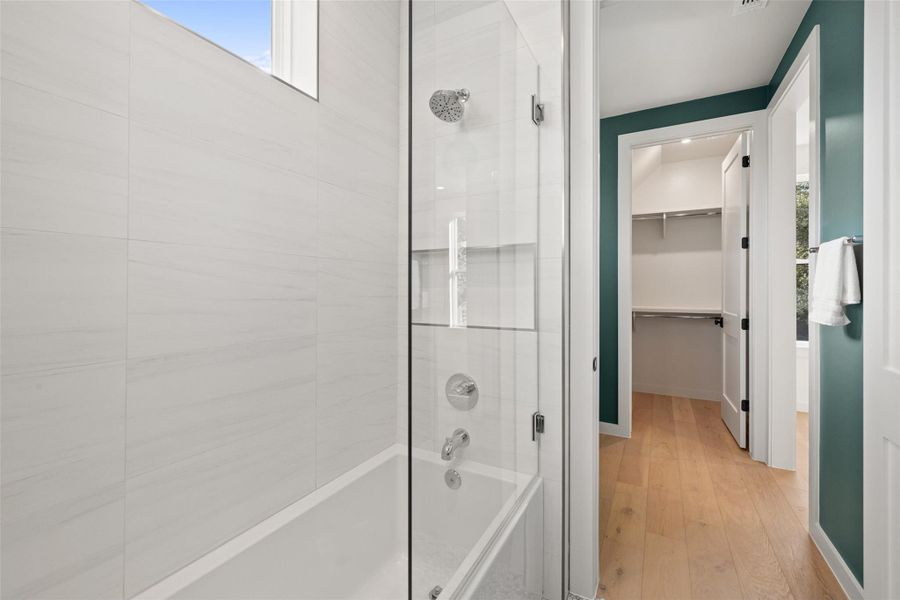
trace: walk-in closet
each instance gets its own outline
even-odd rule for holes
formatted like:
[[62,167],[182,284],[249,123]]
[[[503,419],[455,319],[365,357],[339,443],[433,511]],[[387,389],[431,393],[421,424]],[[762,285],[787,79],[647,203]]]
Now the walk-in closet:
[[722,295],[723,289],[723,266],[722,255],[723,161],[736,142],[737,133],[700,139],[687,139],[635,149],[632,158],[632,383],[635,392],[714,400],[722,399],[723,377]]

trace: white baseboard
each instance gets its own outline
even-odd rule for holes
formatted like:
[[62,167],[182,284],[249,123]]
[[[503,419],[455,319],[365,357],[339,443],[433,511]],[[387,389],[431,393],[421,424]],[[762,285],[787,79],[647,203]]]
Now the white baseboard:
[[620,424],[613,424],[600,421],[598,430],[600,434],[609,435],[626,438],[630,438],[630,432],[626,430],[624,426]]
[[714,401],[721,401],[722,395],[721,390],[698,389],[688,388],[681,388],[660,384],[634,382],[632,387],[634,392],[638,392],[663,395]]
[[854,576],[818,522],[815,522],[811,529],[811,537],[834,574],[842,588],[844,592],[850,600],[863,600],[864,596],[863,589],[859,584]]

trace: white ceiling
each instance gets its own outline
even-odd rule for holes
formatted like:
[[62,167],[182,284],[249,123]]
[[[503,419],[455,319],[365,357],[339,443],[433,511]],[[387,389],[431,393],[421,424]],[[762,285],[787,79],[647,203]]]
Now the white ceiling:
[[664,163],[710,158],[724,159],[736,141],[738,133],[720,135],[693,139],[686,143],[681,141],[658,145],[648,146],[635,149],[632,154],[632,184],[635,188],[646,179]]
[[729,134],[693,139],[688,143],[676,142],[662,145],[661,162],[665,163],[714,157],[724,159],[736,141],[738,133]]
[[600,91],[599,98],[601,118],[678,102],[767,85],[809,5],[811,0],[770,0],[765,8],[733,16],[736,0],[607,0],[601,4],[599,34]]

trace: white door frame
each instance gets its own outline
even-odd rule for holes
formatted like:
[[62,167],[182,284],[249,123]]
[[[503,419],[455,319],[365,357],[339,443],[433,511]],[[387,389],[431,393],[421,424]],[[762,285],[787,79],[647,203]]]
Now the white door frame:
[[[799,93],[808,92],[810,128],[809,175],[809,246],[818,246],[820,239],[819,201],[820,197],[819,78],[819,26],[815,25],[769,104],[770,178],[768,219],[769,243],[767,249],[770,273],[774,278],[776,270],[784,267],[787,260],[794,264],[793,244],[786,250],[795,233],[794,221],[784,217],[786,210],[794,212],[793,187],[788,200],[780,186],[784,183],[776,174],[787,160],[793,165],[796,153],[795,124],[791,121],[789,136],[779,136],[775,130],[775,115],[781,109],[796,110],[791,104]],[[794,331],[788,324],[794,322],[794,289],[771,285],[768,300],[769,327],[766,333],[769,341],[768,396],[770,400],[768,465],[793,471],[796,467],[796,374],[797,352]],[[813,325],[810,329],[809,351],[809,526],[818,522],[819,442],[819,327]],[[797,88],[805,80],[804,73],[808,73],[808,91]],[[810,255],[810,281],[815,267],[815,255]],[[795,177],[796,169],[791,168],[791,177]]]
[[875,600],[897,596],[900,591],[900,513],[897,506],[900,483],[897,444],[900,439],[900,404],[894,382],[900,379],[897,350],[898,324],[887,316],[896,314],[897,265],[900,260],[896,239],[900,232],[900,221],[896,212],[900,191],[897,168],[900,157],[898,110],[900,78],[897,71],[900,60],[900,5],[894,2],[868,0],[865,4],[864,29],[864,168],[863,191],[865,268],[869,277],[863,277],[863,350],[864,354],[863,435],[864,450],[863,473],[864,519],[863,523],[865,598]]
[[763,336],[754,335],[754,331],[765,331],[767,320],[767,293],[765,254],[752,251],[754,244],[761,248],[766,248],[768,148],[767,111],[751,112],[621,135],[618,140],[618,359],[618,425],[601,423],[601,432],[630,438],[632,426],[632,340],[631,321],[632,299],[632,215],[631,200],[632,152],[635,148],[672,142],[687,138],[695,138],[744,131],[751,131],[751,182],[749,236],[751,240],[750,263],[750,289],[749,308],[751,323],[749,348],[750,364],[750,417],[751,429],[748,442],[751,458],[765,462],[768,454],[768,421],[766,379],[767,353]]

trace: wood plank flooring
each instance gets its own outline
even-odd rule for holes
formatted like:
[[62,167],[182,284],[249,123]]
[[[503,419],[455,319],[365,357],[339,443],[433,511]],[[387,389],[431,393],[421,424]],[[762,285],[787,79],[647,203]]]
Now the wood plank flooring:
[[798,412],[798,471],[792,472],[772,469],[750,459],[747,453],[738,448],[719,415],[719,403],[649,394],[635,393],[633,404],[633,433],[630,439],[600,436],[601,585],[597,595],[608,600],[633,599],[707,599],[711,600],[792,598],[796,600],[845,599],[844,594],[808,534],[807,415]]

